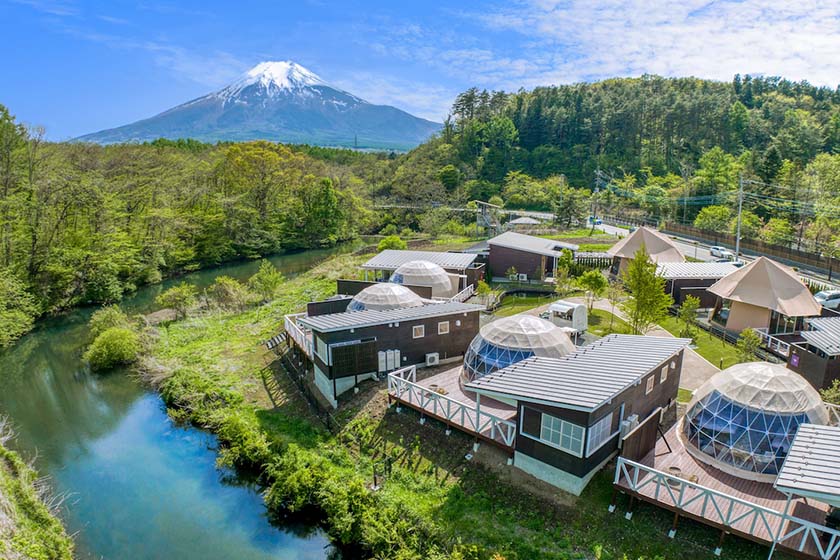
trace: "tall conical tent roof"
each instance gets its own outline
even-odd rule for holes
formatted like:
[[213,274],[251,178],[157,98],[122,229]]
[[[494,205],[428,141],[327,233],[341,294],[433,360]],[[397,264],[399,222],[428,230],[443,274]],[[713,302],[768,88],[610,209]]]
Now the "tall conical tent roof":
[[532,315],[521,314],[495,320],[481,328],[479,334],[482,339],[500,348],[511,349],[528,349],[536,356],[559,358],[574,351],[575,347],[565,330],[548,321]]
[[391,276],[390,281],[394,283],[418,286],[426,286],[432,288],[432,296],[449,296],[452,289],[452,282],[448,274],[443,268],[436,264],[425,260],[416,260],[404,263],[397,268]]
[[670,238],[655,230],[645,227],[640,227],[632,233],[612,246],[607,252],[610,256],[624,258],[633,258],[638,250],[643,246],[653,262],[658,264],[672,262],[685,262],[685,258]]
[[366,288],[355,295],[348,306],[348,311],[376,310],[380,311],[403,308],[418,307],[424,304],[423,300],[413,291],[402,285],[390,283],[377,283]]
[[814,316],[820,315],[821,307],[816,301],[810,291],[791,269],[765,257],[760,257],[751,263],[726,276],[708,288],[708,291],[722,298],[773,310],[789,317]]
[[710,393],[716,391],[731,401],[756,410],[788,414],[806,414],[812,423],[823,424],[828,423],[828,414],[818,391],[800,375],[781,364],[775,364],[767,362],[751,362],[737,364],[721,371],[713,376],[696,390],[688,406],[688,410]]

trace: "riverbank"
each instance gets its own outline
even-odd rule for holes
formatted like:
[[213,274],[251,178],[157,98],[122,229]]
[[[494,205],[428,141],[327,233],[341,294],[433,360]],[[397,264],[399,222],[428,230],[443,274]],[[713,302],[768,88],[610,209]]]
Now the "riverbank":
[[73,542],[67,534],[58,518],[54,516],[45,503],[45,485],[34,470],[27,465],[19,455],[5,446],[12,436],[11,430],[3,419],[0,419],[0,557],[9,560],[73,560]]
[[[430,422],[421,427],[415,414],[387,409],[384,386],[370,383],[335,415],[340,427],[333,434],[324,429],[262,342],[278,332],[284,314],[300,310],[306,301],[334,294],[335,279],[353,273],[364,258],[341,255],[284,284],[281,296],[264,306],[239,313],[217,313],[198,316],[158,327],[143,369],[147,378],[158,387],[174,418],[199,425],[217,433],[223,445],[219,462],[255,471],[266,486],[265,501],[272,512],[316,511],[332,539],[363,557],[482,559],[652,558],[711,557],[718,535],[687,525],[673,541],[665,535],[671,516],[654,508],[639,507],[631,523],[606,511],[611,493],[610,472],[601,472],[579,500],[538,484],[490,456],[467,461],[472,441],[456,432],[446,438],[443,428]],[[761,558],[764,552],[746,543],[732,543],[724,555],[733,558]],[[389,463],[394,466],[377,491],[371,490],[375,471],[382,474]],[[490,446],[483,446],[478,455],[489,453]]]

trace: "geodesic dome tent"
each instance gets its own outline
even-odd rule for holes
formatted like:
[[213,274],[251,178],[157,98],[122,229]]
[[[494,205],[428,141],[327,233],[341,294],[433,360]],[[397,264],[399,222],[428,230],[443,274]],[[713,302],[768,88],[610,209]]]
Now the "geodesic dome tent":
[[541,318],[529,315],[516,315],[495,320],[481,328],[470,344],[465,354],[462,378],[466,383],[533,356],[560,358],[574,351],[575,347],[565,330]]
[[346,311],[376,310],[380,311],[403,308],[419,307],[424,304],[422,298],[405,286],[391,283],[378,283],[364,289],[354,296],[348,306]]
[[801,376],[782,365],[764,362],[738,364],[717,373],[696,391],[688,407],[680,432],[687,450],[696,459],[734,475],[754,480],[772,482],[781,467],[800,424],[828,424],[828,414],[818,392]]
[[418,286],[426,286],[432,288],[432,297],[448,297],[452,295],[452,282],[448,273],[440,266],[431,262],[422,260],[418,260],[405,263],[398,267],[393,273],[390,278],[390,282],[397,284],[402,284]]

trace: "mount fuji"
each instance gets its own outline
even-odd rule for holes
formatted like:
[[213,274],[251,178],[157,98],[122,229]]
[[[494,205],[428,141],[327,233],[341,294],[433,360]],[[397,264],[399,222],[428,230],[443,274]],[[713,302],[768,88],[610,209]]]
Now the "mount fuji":
[[411,149],[439,130],[441,125],[412,115],[395,107],[372,104],[350,93],[331,86],[313,72],[291,61],[260,63],[229,85],[217,91],[175,107],[157,115],[131,124],[82,136],[76,140],[104,144],[151,141],[160,138],[191,138],[206,142],[264,140],[292,143],[377,149]]

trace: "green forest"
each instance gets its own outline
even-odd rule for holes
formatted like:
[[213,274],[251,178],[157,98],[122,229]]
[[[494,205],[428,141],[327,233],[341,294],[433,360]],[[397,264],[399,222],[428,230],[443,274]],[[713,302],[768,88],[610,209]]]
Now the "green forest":
[[[278,252],[333,245],[365,233],[464,233],[472,215],[447,210],[480,199],[513,208],[553,211],[560,226],[571,226],[593,211],[660,221],[671,220],[718,232],[733,229],[739,180],[744,184],[743,235],[826,254],[837,253],[840,217],[840,91],[774,78],[735,77],[732,82],[648,76],[541,88],[509,94],[471,89],[458,96],[440,134],[406,154],[377,153],[261,142],[206,144],[189,140],[106,146],[46,142],[43,130],[21,124],[0,105],[0,346],[6,345],[31,328],[35,318],[77,305],[114,302],[140,285],[160,281],[163,277],[239,258],[255,258]],[[426,210],[375,210],[377,202],[401,202],[426,206]]]

